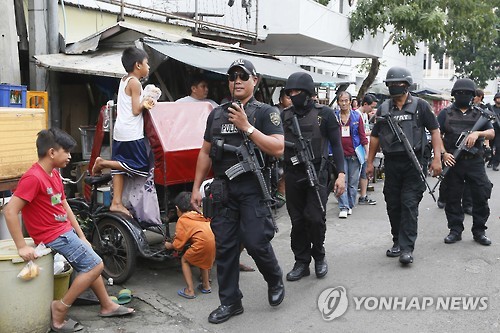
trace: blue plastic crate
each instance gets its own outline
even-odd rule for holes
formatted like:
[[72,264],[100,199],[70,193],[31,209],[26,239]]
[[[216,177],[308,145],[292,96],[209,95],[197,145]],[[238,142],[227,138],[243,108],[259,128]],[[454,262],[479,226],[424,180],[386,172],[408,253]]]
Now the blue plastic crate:
[[15,107],[24,108],[26,107],[27,87],[20,85],[13,85],[2,83],[0,86],[0,107]]

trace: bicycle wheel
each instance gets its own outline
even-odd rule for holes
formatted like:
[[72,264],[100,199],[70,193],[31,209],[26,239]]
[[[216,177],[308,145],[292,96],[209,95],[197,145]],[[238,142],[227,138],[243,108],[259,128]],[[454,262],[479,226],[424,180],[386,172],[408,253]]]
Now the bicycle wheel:
[[94,230],[92,241],[94,247],[96,251],[103,259],[104,267],[103,275],[107,278],[112,278],[114,282],[118,284],[124,282],[132,275],[135,268],[137,251],[135,242],[126,227],[116,220],[109,218],[104,218],[98,222],[97,226],[99,231]]

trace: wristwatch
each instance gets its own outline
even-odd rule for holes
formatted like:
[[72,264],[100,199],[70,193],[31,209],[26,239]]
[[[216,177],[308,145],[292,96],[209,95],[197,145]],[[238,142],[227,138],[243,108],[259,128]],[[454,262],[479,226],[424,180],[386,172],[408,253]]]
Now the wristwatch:
[[254,126],[250,126],[246,131],[247,136],[252,136],[250,135],[254,132],[255,128]]

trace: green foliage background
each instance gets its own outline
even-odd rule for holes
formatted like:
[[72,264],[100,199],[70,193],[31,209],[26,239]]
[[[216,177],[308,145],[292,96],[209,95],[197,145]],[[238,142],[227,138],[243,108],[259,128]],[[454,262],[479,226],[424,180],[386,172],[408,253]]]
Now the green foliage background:
[[439,61],[445,53],[453,59],[459,77],[471,77],[479,86],[484,87],[487,81],[500,75],[500,32],[500,0],[358,0],[356,9],[351,13],[350,27],[351,41],[362,39],[366,32],[374,36],[379,32],[388,32],[391,36],[392,42],[398,46],[400,52],[405,55],[415,55],[420,42],[426,42],[435,60]]

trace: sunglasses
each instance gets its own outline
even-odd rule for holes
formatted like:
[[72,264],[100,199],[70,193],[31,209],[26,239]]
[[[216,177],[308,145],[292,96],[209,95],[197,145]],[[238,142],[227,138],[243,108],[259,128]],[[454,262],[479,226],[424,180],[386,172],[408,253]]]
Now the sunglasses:
[[235,81],[238,77],[243,81],[248,81],[250,77],[250,76],[248,73],[244,72],[233,72],[228,75],[229,77],[229,81]]

